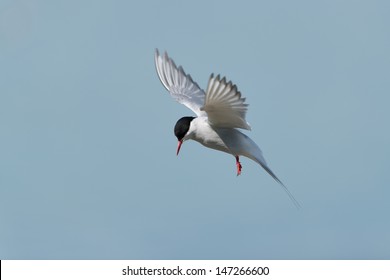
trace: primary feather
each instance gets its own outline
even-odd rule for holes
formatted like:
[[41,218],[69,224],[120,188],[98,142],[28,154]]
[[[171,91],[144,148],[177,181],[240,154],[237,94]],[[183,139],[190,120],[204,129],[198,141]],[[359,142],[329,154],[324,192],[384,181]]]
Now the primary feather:
[[225,76],[221,79],[219,75],[214,77],[213,73],[210,77],[206,93],[205,103],[201,110],[206,111],[210,124],[218,127],[229,128],[240,128],[250,130],[250,126],[245,120],[248,104],[245,103],[245,98],[242,97],[236,86],[231,81],[227,82]]
[[155,55],[155,64],[158,76],[160,80],[163,85],[170,93],[173,98],[178,102],[184,105],[196,113],[197,116],[205,115],[206,114],[199,109],[204,105],[205,95],[204,91],[192,80],[191,76],[186,74],[182,67],[177,67],[172,59],[168,55],[166,52],[161,56],[156,48]]

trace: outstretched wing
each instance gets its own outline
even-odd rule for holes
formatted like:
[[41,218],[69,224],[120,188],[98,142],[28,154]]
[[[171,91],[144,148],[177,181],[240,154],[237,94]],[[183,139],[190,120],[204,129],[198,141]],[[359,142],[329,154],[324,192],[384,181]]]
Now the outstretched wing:
[[160,80],[164,86],[170,93],[173,98],[178,102],[184,105],[196,113],[197,116],[205,115],[206,114],[199,109],[204,105],[205,95],[204,91],[192,80],[191,76],[186,74],[181,66],[177,67],[172,59],[168,55],[166,52],[162,55],[160,55],[158,49],[156,49],[155,54],[155,64],[158,76]]
[[206,93],[205,105],[200,109],[208,114],[209,123],[217,127],[226,128],[240,128],[250,130],[250,126],[245,120],[248,104],[244,103],[245,99],[241,95],[236,86],[231,81],[227,82],[225,76],[221,79],[219,75],[214,78],[213,73],[210,77]]

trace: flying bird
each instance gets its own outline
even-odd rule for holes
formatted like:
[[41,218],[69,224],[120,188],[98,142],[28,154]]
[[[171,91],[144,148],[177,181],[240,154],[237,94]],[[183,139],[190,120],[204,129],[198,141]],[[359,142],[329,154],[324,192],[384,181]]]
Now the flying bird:
[[252,129],[246,120],[246,113],[249,105],[245,103],[245,99],[238,90],[236,85],[218,75],[211,74],[206,91],[203,91],[196,82],[194,82],[190,75],[186,74],[181,66],[177,67],[174,61],[170,58],[166,52],[161,56],[157,48],[155,51],[155,65],[159,79],[165,88],[176,101],[186,106],[194,112],[196,116],[186,116],[179,119],[174,128],[174,133],[178,140],[176,155],[178,155],[182,145],[187,140],[195,140],[206,147],[228,153],[235,157],[237,172],[237,177],[242,171],[242,167],[239,156],[243,156],[249,158],[257,163],[281,185],[297,208],[301,208],[298,202],[287,188],[278,178],[268,166],[263,156],[262,152],[255,142],[238,129]]

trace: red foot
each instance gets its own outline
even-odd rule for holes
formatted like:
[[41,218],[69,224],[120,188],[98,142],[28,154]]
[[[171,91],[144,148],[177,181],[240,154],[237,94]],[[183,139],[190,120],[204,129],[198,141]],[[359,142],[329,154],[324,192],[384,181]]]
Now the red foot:
[[236,160],[237,172],[237,176],[239,176],[241,174],[242,166],[240,162],[239,163],[239,158],[240,157],[236,156]]

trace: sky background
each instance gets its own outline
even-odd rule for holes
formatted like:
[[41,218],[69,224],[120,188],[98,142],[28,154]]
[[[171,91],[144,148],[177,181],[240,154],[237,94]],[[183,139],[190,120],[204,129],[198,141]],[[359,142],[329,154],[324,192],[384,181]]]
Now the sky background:
[[[390,51],[390,1],[89,1],[1,0],[0,8],[0,259],[390,259],[390,186],[388,177],[390,168]],[[243,173],[237,178],[234,156],[207,149],[195,142],[186,142],[177,158],[173,128],[178,118],[194,113],[172,100],[159,81],[154,68],[154,48],[167,52],[204,89],[211,73],[225,75],[234,82],[250,104],[247,119],[253,130],[247,133],[260,146],[269,165],[303,206],[298,211],[278,184],[254,162],[242,157]]]

